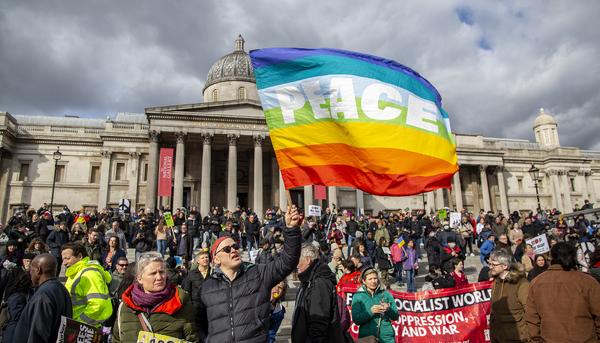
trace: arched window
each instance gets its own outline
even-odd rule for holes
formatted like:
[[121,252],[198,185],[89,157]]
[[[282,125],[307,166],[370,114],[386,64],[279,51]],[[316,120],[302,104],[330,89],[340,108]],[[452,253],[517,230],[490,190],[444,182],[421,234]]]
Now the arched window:
[[218,100],[218,91],[217,89],[213,89],[212,94],[212,102],[217,102]]
[[238,90],[238,100],[246,99],[246,91],[245,87],[239,87]]

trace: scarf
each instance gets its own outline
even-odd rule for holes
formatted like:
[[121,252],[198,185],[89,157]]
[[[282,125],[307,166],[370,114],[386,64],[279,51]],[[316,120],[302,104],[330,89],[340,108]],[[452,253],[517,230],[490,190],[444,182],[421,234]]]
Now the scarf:
[[146,293],[140,283],[134,282],[131,294],[133,302],[138,306],[144,309],[144,311],[150,313],[154,311],[158,306],[165,302],[169,300],[175,295],[176,289],[172,283],[168,283],[166,287],[162,291]]

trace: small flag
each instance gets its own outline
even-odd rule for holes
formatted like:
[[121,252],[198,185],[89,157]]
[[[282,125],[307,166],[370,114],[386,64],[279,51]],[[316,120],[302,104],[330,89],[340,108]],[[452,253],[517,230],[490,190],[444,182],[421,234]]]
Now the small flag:
[[404,238],[402,236],[400,237],[396,240],[396,244],[397,243],[399,248],[402,248],[405,244]]

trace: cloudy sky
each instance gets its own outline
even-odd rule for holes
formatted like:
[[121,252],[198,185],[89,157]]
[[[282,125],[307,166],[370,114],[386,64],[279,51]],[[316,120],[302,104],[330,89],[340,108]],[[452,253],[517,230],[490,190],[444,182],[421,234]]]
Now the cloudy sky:
[[184,1],[142,0],[138,1],[29,1],[6,0],[0,3],[0,110],[15,114],[78,115],[85,117],[105,117],[121,111],[143,113],[145,107],[200,102],[206,74],[214,61],[233,50],[235,37],[242,33],[248,49],[279,46],[296,47],[326,47],[353,50],[393,59],[418,71],[437,87],[450,114],[454,132],[533,140],[532,124],[541,106],[558,118],[561,144],[600,150],[600,1],[348,1]]

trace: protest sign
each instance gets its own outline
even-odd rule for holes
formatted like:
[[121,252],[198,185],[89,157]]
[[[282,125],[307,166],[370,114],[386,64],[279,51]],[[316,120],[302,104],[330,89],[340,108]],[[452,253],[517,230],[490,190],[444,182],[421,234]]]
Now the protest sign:
[[164,215],[165,223],[166,223],[168,227],[174,227],[174,221],[171,213],[169,212],[165,212]]
[[445,208],[437,210],[439,211],[437,215],[439,220],[442,221],[446,220],[447,216],[447,210]]
[[259,251],[260,250],[253,249],[255,250],[251,250],[249,253],[250,262],[254,263],[254,262],[256,259],[258,255]]
[[74,320],[61,315],[61,322],[58,333],[57,343],[100,343],[102,340],[102,335],[100,331],[94,327]]
[[181,339],[176,338],[169,336],[146,331],[139,331],[137,341],[137,343],[158,343],[162,342],[167,343],[187,343],[188,341]]
[[[390,290],[399,313],[399,320],[391,322],[395,333],[396,342],[422,343],[437,342],[489,342],[489,319],[492,282],[479,282],[463,287],[413,293],[398,292]],[[338,292],[338,296],[342,298],[351,313],[352,297],[359,285],[344,285]],[[357,340],[359,329],[358,325],[351,323],[349,331],[353,338]]]
[[321,207],[316,205],[309,205],[308,210],[308,215],[311,216],[321,216]]
[[456,228],[460,226],[461,222],[461,213],[457,212],[450,212],[450,217],[449,215],[450,221],[450,227],[452,228]]
[[550,247],[547,238],[545,234],[543,234],[526,240],[526,244],[528,244],[532,246],[535,253],[536,254],[543,254],[550,251]]

